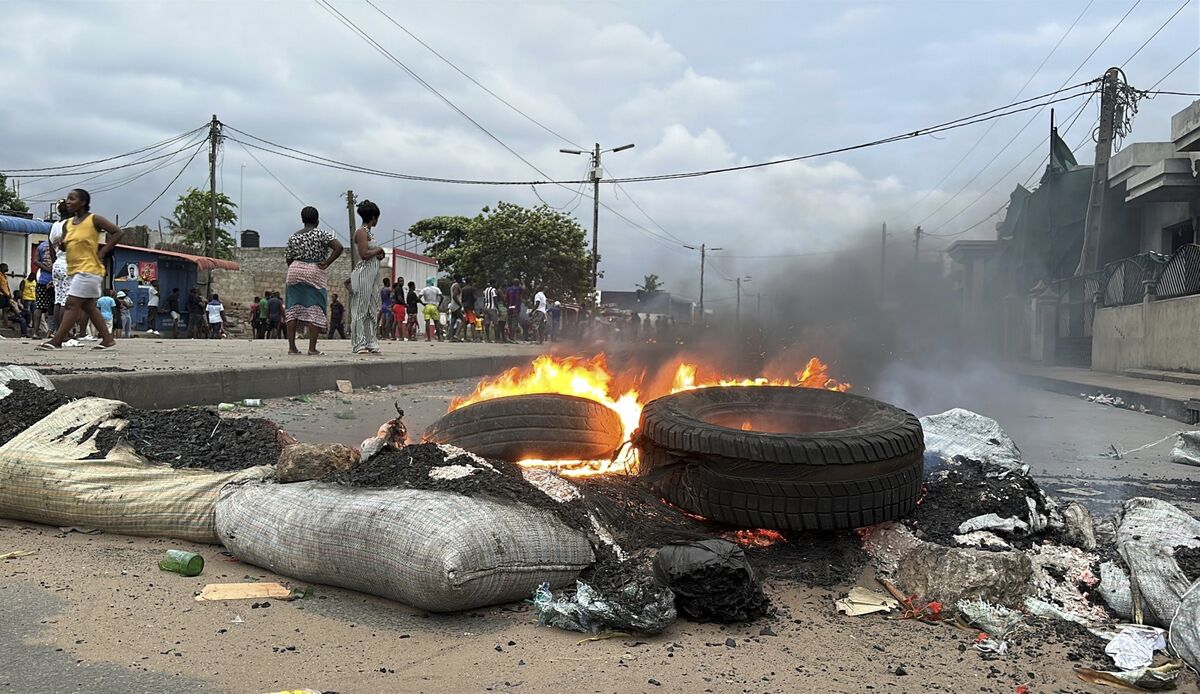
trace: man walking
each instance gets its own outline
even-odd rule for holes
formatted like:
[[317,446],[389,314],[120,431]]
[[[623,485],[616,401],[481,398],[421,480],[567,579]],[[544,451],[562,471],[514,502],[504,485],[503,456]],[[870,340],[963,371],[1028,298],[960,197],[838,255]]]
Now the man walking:
[[171,328],[173,340],[178,338],[178,328],[180,316],[180,292],[179,287],[174,287],[167,299],[166,312],[170,317],[172,323]]
[[148,285],[147,316],[148,323],[147,332],[156,336],[161,334],[158,330],[158,317],[160,302],[158,284],[157,280],[151,280]]
[[206,306],[206,310],[209,326],[211,339],[221,339],[223,336],[223,331],[225,324],[224,308],[219,299],[219,295],[214,293],[211,299]]
[[507,317],[508,334],[505,341],[516,344],[520,314],[522,294],[523,293],[521,285],[518,280],[514,280],[510,286],[506,289],[504,295]]
[[342,339],[346,339],[346,335],[344,325],[344,305],[341,303],[337,294],[333,294],[331,299],[329,327],[327,334],[327,339],[333,339],[336,332]]
[[377,329],[380,339],[387,339],[393,333],[394,325],[394,318],[392,310],[393,300],[393,293],[390,284],[390,278],[384,278],[382,281],[382,287],[380,291],[381,302],[381,306],[377,320]]
[[188,300],[188,330],[189,334],[192,339],[199,339],[204,337],[205,322],[205,305],[199,293],[197,288],[193,286],[190,290]]
[[497,302],[498,294],[493,282],[489,282],[483,293],[483,336],[485,341],[491,343],[493,340],[492,330],[498,326]]
[[271,292],[268,301],[268,311],[269,339],[276,339],[282,337],[282,333],[283,303],[278,292]]
[[532,332],[536,337],[538,344],[543,344],[547,330],[547,326],[549,315],[548,300],[543,290],[539,290],[535,295],[534,300],[534,308],[531,320]]

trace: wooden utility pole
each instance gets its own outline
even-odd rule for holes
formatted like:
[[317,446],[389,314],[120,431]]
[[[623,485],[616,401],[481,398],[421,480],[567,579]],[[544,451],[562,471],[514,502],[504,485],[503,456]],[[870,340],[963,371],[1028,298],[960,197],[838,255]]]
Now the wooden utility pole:
[[914,262],[919,262],[920,243],[923,232],[922,226],[917,226],[914,230]]
[[699,299],[699,304],[701,321],[703,324],[704,316],[704,283],[705,267],[706,245],[702,243],[700,250],[700,255],[701,259],[700,268]]
[[209,155],[210,173],[210,224],[208,232],[204,236],[202,245],[203,249],[203,255],[210,257],[215,257],[215,244],[216,238],[215,233],[217,222],[217,186],[216,169],[220,122],[214,113],[210,125],[209,143],[210,147]]
[[350,266],[352,272],[355,266],[355,255],[357,251],[354,240],[356,231],[355,218],[355,211],[356,199],[352,190],[347,190],[345,196],[347,201],[349,241],[350,249]]
[[883,223],[881,233],[880,277],[879,282],[879,299],[882,304],[885,294],[885,280],[886,258],[886,248],[887,236],[886,223]]
[[1108,166],[1111,155],[1117,114],[1117,102],[1120,74],[1120,70],[1114,67],[1106,70],[1101,87],[1100,118],[1088,207],[1086,212],[1082,250],[1080,260],[1075,272],[1076,277],[1099,270],[1104,196],[1108,186]]
[[595,143],[592,162],[593,166],[590,173],[593,183],[593,228],[592,251],[592,277],[593,297],[598,301],[598,229],[599,207],[599,189],[602,172],[601,167],[601,153],[599,143]]

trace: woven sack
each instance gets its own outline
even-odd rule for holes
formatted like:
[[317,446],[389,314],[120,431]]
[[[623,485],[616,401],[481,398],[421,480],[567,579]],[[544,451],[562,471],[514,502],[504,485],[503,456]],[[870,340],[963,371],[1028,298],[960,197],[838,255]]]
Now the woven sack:
[[86,527],[119,534],[172,538],[207,543],[217,543],[213,511],[219,490],[231,481],[261,478],[273,473],[274,467],[262,466],[236,472],[220,473],[152,465],[121,443],[102,459],[85,459],[96,454],[95,434],[99,427],[124,427],[125,421],[114,417],[122,402],[97,398],[85,398],[67,403],[0,447],[0,517],[52,525]]
[[457,611],[529,598],[540,583],[548,582],[553,586],[572,584],[582,570],[594,561],[589,540],[548,513],[524,505],[503,503],[447,492],[405,489],[350,488],[315,481],[283,485],[260,483],[231,485],[222,490],[216,513],[219,540],[241,560],[299,580],[333,585],[377,595],[433,612]]

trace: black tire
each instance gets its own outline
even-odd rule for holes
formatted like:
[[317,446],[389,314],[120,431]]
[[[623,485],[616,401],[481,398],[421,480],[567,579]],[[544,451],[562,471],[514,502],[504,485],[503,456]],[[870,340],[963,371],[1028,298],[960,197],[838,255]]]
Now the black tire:
[[[901,409],[868,398],[818,389],[758,386],[699,389],[664,397],[645,406],[636,440],[641,451],[642,471],[668,501],[693,513],[720,522],[745,527],[799,530],[855,528],[900,518],[913,510],[922,487],[924,442],[919,420]],[[799,433],[772,433],[742,430],[710,423],[714,420],[764,415],[818,419],[830,424],[828,430]]]
[[613,410],[597,402],[572,396],[553,394],[531,394],[494,399],[471,404],[448,413],[428,428],[424,436],[424,441],[453,445],[484,457],[512,461],[530,458],[553,460],[593,460],[610,458],[624,441],[624,431],[619,417]]

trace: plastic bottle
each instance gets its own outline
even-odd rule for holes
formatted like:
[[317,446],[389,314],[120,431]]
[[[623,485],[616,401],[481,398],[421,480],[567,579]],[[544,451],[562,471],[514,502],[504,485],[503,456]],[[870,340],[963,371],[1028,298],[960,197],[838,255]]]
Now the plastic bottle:
[[172,549],[167,551],[159,563],[159,569],[166,571],[174,572],[186,577],[193,577],[199,575],[204,569],[204,560],[201,555],[183,550]]
[[261,399],[245,399],[240,403],[246,407],[261,407],[263,404]]

